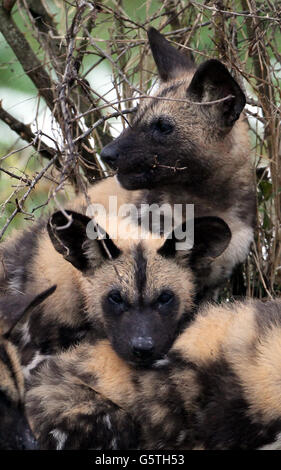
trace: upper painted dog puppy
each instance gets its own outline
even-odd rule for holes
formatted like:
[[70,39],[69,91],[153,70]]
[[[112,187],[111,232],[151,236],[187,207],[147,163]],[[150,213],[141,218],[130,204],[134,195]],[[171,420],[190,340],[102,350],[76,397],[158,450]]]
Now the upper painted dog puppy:
[[9,304],[0,301],[2,314],[0,321],[1,330],[0,343],[0,449],[4,450],[36,449],[36,443],[25,416],[24,407],[24,379],[19,352],[10,340],[12,332],[21,317],[27,315],[40,303],[46,298],[54,292],[54,286],[38,296],[22,296],[20,303],[18,303],[16,310],[13,304],[13,312],[10,311]]
[[[217,216],[226,221],[232,231],[232,240],[227,250],[218,258],[209,271],[202,274],[201,286],[213,289],[229,277],[234,266],[238,263],[243,262],[248,253],[253,236],[253,229],[255,217],[255,191],[253,181],[253,171],[250,156],[248,126],[242,113],[246,100],[242,90],[223,64],[216,60],[209,60],[201,64],[198,68],[182,53],[173,48],[167,40],[152,27],[148,33],[150,45],[158,70],[161,82],[154,98],[141,100],[138,112],[132,124],[116,139],[105,147],[101,154],[103,160],[116,170],[119,183],[127,190],[139,190],[128,195],[111,178],[89,191],[93,202],[99,202],[98,192],[117,194],[121,202],[133,202],[139,206],[144,203],[151,204],[183,204],[183,215],[185,215],[185,204],[195,204],[195,216]],[[140,218],[144,218],[144,212],[140,211]],[[210,105],[209,101],[219,101]]]
[[178,338],[165,360],[157,361],[151,370],[137,370],[121,360],[112,349],[108,341],[100,341],[93,347],[86,343],[46,363],[36,376],[27,397],[28,414],[43,448],[148,449],[281,449],[281,411],[280,388],[281,352],[281,301],[250,301],[218,306],[206,306],[198,313],[194,321]]

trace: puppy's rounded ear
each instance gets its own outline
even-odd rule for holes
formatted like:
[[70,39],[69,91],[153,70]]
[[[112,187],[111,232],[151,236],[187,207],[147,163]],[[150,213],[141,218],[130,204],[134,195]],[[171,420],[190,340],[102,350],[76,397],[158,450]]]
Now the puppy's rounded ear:
[[212,121],[217,123],[222,129],[231,127],[239,117],[246,103],[246,98],[241,88],[222,63],[214,58],[201,64],[198,68],[194,75],[187,91],[187,96],[193,100],[199,102],[214,101],[229,97],[227,100],[211,105],[206,105],[202,106],[203,111],[213,117]]
[[82,214],[72,211],[66,211],[68,219],[60,210],[51,216],[48,222],[47,227],[49,235],[55,249],[68,261],[76,268],[82,272],[86,272],[90,269],[95,268],[94,264],[100,265],[104,260],[117,257],[121,252],[104,230],[94,223],[92,219]]
[[180,249],[176,249],[183,243],[177,237],[178,233],[184,234],[187,233],[187,224],[185,221],[180,228],[177,227],[167,238],[162,246],[158,251],[159,254],[166,257],[174,257],[179,263],[187,263],[192,266],[196,265],[197,260],[209,262],[222,254],[230,243],[231,237],[231,232],[228,226],[221,218],[215,217],[200,217],[194,219],[194,243],[192,248],[184,250]]

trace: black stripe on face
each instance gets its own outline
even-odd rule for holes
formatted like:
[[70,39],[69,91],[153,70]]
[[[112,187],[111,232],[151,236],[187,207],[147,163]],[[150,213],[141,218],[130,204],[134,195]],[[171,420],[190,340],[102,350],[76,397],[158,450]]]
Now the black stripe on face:
[[136,249],[134,256],[135,260],[135,275],[137,291],[138,291],[140,298],[142,298],[144,290],[146,285],[147,277],[146,273],[147,267],[147,260],[145,256],[144,255],[143,248],[140,243]]
[[157,95],[155,95],[156,100],[152,97],[150,100],[151,102],[145,106],[143,110],[140,110],[135,119],[133,122],[133,125],[139,125],[145,115],[149,110],[153,110],[153,108],[157,105],[158,99],[159,98],[165,97],[170,93],[176,91],[181,85],[181,83],[175,83],[165,88]]

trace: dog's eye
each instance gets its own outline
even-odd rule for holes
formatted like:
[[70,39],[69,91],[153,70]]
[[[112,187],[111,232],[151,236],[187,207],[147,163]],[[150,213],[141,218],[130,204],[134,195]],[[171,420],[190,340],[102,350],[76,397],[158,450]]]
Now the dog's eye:
[[170,303],[171,303],[174,298],[174,294],[172,292],[168,291],[163,291],[159,296],[157,300],[158,303],[162,305],[166,305]]
[[123,300],[121,295],[119,291],[114,291],[108,294],[108,298],[109,302],[110,302],[115,305],[119,305],[123,304]]
[[163,118],[158,118],[158,119],[152,122],[151,126],[153,131],[157,131],[157,132],[162,134],[165,135],[169,134],[174,130],[174,126],[172,122],[167,119]]

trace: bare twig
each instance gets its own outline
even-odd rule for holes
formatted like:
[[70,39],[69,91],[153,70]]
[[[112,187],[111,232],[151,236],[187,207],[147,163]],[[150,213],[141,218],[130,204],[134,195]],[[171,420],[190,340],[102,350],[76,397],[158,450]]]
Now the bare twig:
[[24,203],[33,189],[34,189],[36,185],[41,179],[51,166],[55,163],[57,156],[54,156],[48,163],[35,177],[31,182],[29,185],[29,188],[19,200],[16,208],[11,215],[7,220],[4,226],[0,232],[0,241],[8,227],[18,213],[22,211],[22,207]]

